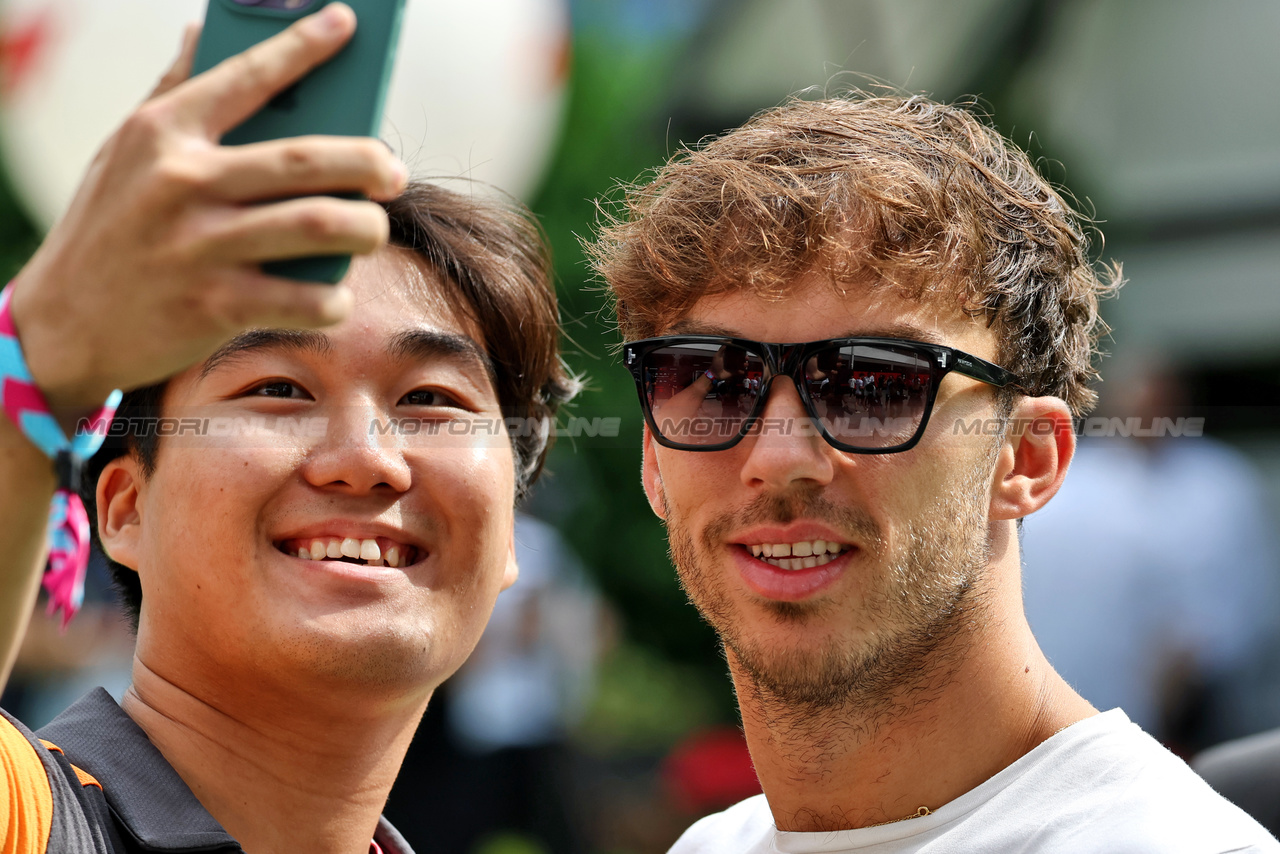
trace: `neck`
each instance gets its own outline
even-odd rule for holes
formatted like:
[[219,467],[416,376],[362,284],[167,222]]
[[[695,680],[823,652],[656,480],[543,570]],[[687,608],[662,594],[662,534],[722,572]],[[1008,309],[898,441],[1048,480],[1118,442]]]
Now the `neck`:
[[215,693],[170,681],[135,658],[132,685],[121,702],[125,711],[140,726],[205,807],[246,851],[262,854],[303,850],[323,854],[367,854],[381,812],[430,694],[394,705],[322,691],[300,691],[297,696],[222,689]]
[[[752,759],[779,830],[821,832],[864,827],[914,817],[922,806],[932,811],[981,784],[1066,726],[1097,713],[1053,671],[1035,642],[1022,610],[1017,572],[1002,574],[1013,582],[987,591],[984,613],[972,615],[923,662],[917,677],[895,694],[870,706],[855,698],[836,705],[801,708],[777,698],[752,680],[730,649],[727,654]],[[990,577],[1001,578],[1001,568],[993,565]],[[1017,567],[1016,544],[1011,550]]]

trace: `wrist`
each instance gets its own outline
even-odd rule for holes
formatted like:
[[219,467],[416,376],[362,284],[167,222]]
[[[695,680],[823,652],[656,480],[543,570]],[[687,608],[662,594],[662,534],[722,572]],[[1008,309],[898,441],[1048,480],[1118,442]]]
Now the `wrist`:
[[[64,627],[83,601],[84,579],[89,557],[90,523],[80,495],[80,480],[84,464],[102,444],[106,431],[90,430],[81,433],[58,424],[46,395],[36,383],[27,360],[12,311],[15,289],[11,287],[0,293],[0,405],[4,415],[47,459],[58,482],[49,509],[49,563],[42,582],[49,594],[50,611],[62,610]],[[103,427],[108,427],[120,400],[120,392],[112,392],[97,412],[94,420]]]
[[10,311],[32,381],[44,396],[52,414],[69,437],[78,421],[99,409],[114,388],[94,371],[95,362],[86,343],[86,330],[79,327],[65,305],[42,299],[42,289],[16,279],[13,283]]

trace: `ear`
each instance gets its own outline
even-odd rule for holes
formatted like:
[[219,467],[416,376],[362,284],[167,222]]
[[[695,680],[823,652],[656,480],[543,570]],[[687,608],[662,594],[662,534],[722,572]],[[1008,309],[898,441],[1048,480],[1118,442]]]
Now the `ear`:
[[657,516],[665,521],[667,517],[667,510],[664,491],[656,457],[656,445],[649,427],[646,423],[644,429],[642,475],[642,481],[645,492],[651,507]]
[[96,492],[98,534],[104,550],[111,559],[137,571],[141,552],[142,520],[140,510],[139,489],[143,481],[136,459],[129,453],[108,462],[98,480]]
[[501,582],[500,591],[504,591],[511,587],[518,579],[519,571],[516,555],[514,537],[514,519],[512,529],[509,539],[507,561],[504,570]]
[[993,520],[1011,520],[1024,517],[1043,507],[1057,492],[1064,478],[1075,449],[1076,440],[1070,411],[1065,402],[1055,397],[1022,398],[1010,416],[1011,426],[1001,449],[995,472],[989,516]]

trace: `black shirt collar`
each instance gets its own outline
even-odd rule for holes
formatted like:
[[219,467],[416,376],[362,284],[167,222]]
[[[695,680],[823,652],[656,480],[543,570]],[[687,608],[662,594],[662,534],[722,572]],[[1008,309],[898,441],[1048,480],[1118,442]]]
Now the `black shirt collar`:
[[94,689],[39,731],[39,736],[61,747],[70,761],[94,776],[102,784],[104,794],[118,821],[144,848],[161,851],[240,851],[240,846],[207,811],[143,731],[103,688]]

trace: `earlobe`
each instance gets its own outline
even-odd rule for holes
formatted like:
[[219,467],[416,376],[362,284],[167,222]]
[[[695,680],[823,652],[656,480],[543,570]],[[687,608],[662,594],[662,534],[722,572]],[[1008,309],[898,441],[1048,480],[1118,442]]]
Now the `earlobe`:
[[504,591],[511,587],[518,580],[519,570],[515,549],[514,536],[514,525],[509,543],[507,561],[501,581],[500,591]]
[[665,494],[656,458],[656,448],[649,426],[645,425],[644,429],[642,475],[642,481],[645,492],[651,507],[657,516],[665,521],[667,517]]
[[992,520],[1012,520],[1027,516],[1044,506],[1057,492],[1064,478],[1075,449],[1074,427],[1070,411],[1063,400],[1053,397],[1022,398],[1011,414],[1011,426],[1001,450],[992,491],[990,514]]
[[136,460],[129,454],[108,462],[99,478],[96,491],[98,534],[104,550],[112,560],[137,571],[139,563],[141,528],[139,489],[142,479]]

